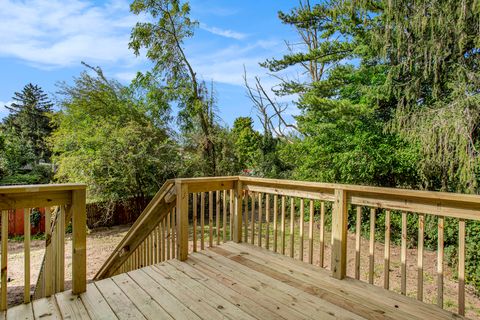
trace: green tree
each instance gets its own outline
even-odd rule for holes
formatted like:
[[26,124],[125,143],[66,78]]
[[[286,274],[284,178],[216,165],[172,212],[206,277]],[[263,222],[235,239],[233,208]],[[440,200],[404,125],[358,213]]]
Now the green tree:
[[111,203],[134,198],[142,206],[160,187],[165,180],[175,175],[177,167],[177,145],[171,138],[165,122],[168,117],[169,108],[167,102],[156,99],[152,100],[144,97],[133,89],[122,85],[116,81],[105,78],[100,68],[89,67],[92,74],[86,71],[76,78],[73,85],[60,84],[60,111],[54,118],[57,128],[53,134],[51,141],[53,147],[55,164],[59,166],[55,177],[60,181],[83,182],[89,185],[89,200]]
[[16,92],[12,98],[14,102],[9,106],[6,106],[10,113],[4,120],[3,125],[6,131],[10,131],[13,134],[23,143],[32,148],[34,155],[34,159],[28,159],[33,160],[37,163],[41,160],[48,161],[50,156],[50,151],[46,141],[52,130],[50,123],[50,119],[53,105],[47,96],[39,86],[30,83],[25,86],[21,92]]
[[190,7],[188,3],[177,0],[134,0],[131,5],[131,11],[135,14],[148,14],[154,22],[138,22],[131,32],[131,40],[129,45],[138,56],[142,48],[146,49],[146,55],[153,63],[153,69],[143,74],[139,73],[136,81],[150,88],[159,88],[166,93],[170,100],[178,103],[180,111],[178,119],[183,135],[197,138],[196,144],[202,151],[203,175],[218,175],[216,147],[214,135],[216,131],[215,117],[213,111],[213,90],[208,90],[204,82],[200,81],[189,60],[183,46],[185,39],[192,37],[197,23],[189,19]]
[[258,166],[260,159],[260,142],[261,137],[259,133],[253,129],[253,119],[250,117],[239,117],[235,119],[231,132],[233,143],[234,152],[236,159],[235,170],[237,174],[241,172],[245,169],[254,169]]

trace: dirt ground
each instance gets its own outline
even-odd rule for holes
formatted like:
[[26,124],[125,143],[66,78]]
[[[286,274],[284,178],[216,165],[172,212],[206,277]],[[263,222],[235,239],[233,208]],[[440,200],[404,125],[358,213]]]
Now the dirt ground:
[[[91,230],[87,239],[87,273],[88,281],[92,279],[98,270],[128,230],[129,226],[119,226],[115,227]],[[9,241],[8,275],[9,279],[8,290],[9,304],[14,305],[23,302],[23,242]],[[436,252],[424,251],[424,301],[436,304],[437,295]],[[457,311],[458,282],[454,279],[453,271],[445,265],[444,276],[444,308],[453,312]],[[408,249],[407,254],[407,295],[415,299],[417,292],[417,249]],[[400,247],[391,245],[390,272],[390,289],[399,293],[401,277],[400,272]],[[44,252],[44,240],[33,240],[31,244],[31,280],[32,290],[37,278]],[[384,258],[384,244],[377,242],[375,246],[375,255],[374,284],[383,288]],[[466,286],[466,316],[473,319],[480,319],[480,298],[476,296],[472,287]],[[369,261],[368,256],[369,244],[367,239],[361,238],[361,280],[368,282]],[[347,272],[348,276],[354,277],[355,254],[355,234],[348,234],[347,257],[348,261]],[[71,238],[66,238],[66,288],[70,287],[71,271]],[[325,268],[330,269],[330,234],[326,231],[324,263]],[[314,254],[313,263],[319,266],[319,251],[318,224],[314,236]],[[295,235],[295,258],[298,260],[299,236],[297,228]],[[308,246],[307,235],[304,239],[304,261],[308,261]],[[289,255],[289,235],[287,229],[286,240],[286,254]],[[270,251],[273,246],[273,234],[270,230]],[[208,247],[208,232],[206,227],[206,236],[205,243]],[[280,251],[280,231],[278,237],[278,251]],[[265,232],[263,232],[263,247],[265,247]],[[257,235],[255,235],[255,244],[257,244]]]
[[[87,279],[90,281],[129,229],[130,225],[125,225],[108,228],[100,228],[91,230],[87,236]],[[23,302],[24,282],[24,266],[23,241],[9,241],[8,248],[8,302],[10,306]],[[33,292],[43,258],[45,245],[45,240],[31,240],[31,292]],[[65,248],[65,271],[66,289],[69,289],[71,285],[71,255],[72,251],[71,238],[67,236]]]

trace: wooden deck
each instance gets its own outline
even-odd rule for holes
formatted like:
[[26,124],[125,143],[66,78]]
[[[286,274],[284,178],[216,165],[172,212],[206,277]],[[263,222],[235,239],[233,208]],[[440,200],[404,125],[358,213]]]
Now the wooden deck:
[[334,280],[328,271],[260,248],[245,244],[226,243],[220,246],[190,254],[186,262],[172,260],[88,284],[87,291],[79,296],[74,296],[68,291],[9,309],[6,319],[217,319],[440,319],[463,318],[439,308],[353,279]]

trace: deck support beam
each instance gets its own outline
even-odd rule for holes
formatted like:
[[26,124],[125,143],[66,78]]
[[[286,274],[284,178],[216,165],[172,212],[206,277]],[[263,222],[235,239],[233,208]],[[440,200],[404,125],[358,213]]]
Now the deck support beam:
[[188,184],[180,182],[182,180],[176,180],[175,185],[177,197],[176,198],[176,223],[177,231],[176,229],[177,239],[177,259],[181,261],[187,260],[188,256],[188,223],[189,195]]
[[332,220],[332,246],[331,263],[332,277],[339,279],[344,279],[346,276],[346,266],[347,262],[346,258],[347,242],[347,221],[348,215],[347,192],[341,189],[335,189],[335,197]]
[[241,243],[242,241],[242,202],[243,204],[242,197],[243,190],[242,186],[242,182],[238,180],[234,184],[234,215],[233,222],[234,220],[233,237],[233,241],[236,243]]

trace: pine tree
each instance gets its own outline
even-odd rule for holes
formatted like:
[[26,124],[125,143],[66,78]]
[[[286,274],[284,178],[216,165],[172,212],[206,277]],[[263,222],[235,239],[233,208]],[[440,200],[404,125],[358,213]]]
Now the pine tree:
[[13,102],[10,106],[6,106],[10,113],[6,118],[3,125],[5,129],[15,135],[23,143],[32,148],[37,163],[41,160],[48,161],[50,157],[50,151],[46,143],[46,138],[51,134],[52,130],[49,116],[52,111],[53,106],[46,93],[37,85],[30,84],[25,85],[21,92],[14,92]]

